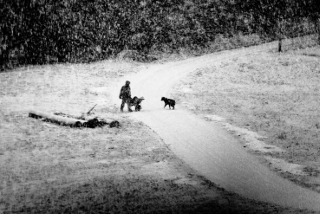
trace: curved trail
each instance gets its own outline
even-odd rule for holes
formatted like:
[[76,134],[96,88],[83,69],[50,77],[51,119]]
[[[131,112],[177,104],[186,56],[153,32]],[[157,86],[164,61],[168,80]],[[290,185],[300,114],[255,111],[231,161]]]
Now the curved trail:
[[[127,76],[118,83],[113,89],[113,97],[114,103],[121,104],[118,96],[120,88],[126,79],[131,81],[132,96],[144,96],[146,100],[142,102],[142,111],[135,113],[129,115],[146,124],[158,134],[175,154],[202,175],[216,184],[231,192],[234,192],[248,198],[272,203],[288,207],[307,209],[318,211],[320,210],[320,194],[310,190],[300,187],[291,182],[280,177],[266,167],[262,166],[255,157],[247,153],[235,139],[225,130],[218,125],[204,121],[181,107],[178,104],[175,111],[163,109],[164,103],[160,101],[161,96],[170,97],[170,90],[175,83],[191,72],[199,68],[223,62],[223,59],[236,56],[241,56],[248,52],[248,48],[239,50],[222,52],[177,62],[151,66],[150,68],[133,75]],[[258,50],[251,48],[250,54],[257,54],[261,51],[266,51],[267,47]]]

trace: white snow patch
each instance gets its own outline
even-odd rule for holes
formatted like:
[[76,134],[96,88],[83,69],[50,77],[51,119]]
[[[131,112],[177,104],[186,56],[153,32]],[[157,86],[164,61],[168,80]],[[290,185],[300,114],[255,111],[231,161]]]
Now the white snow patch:
[[283,152],[284,150],[278,147],[273,145],[269,145],[258,139],[267,138],[265,137],[264,137],[255,132],[250,131],[244,128],[237,127],[227,123],[226,123],[224,124],[223,124],[228,130],[233,131],[237,134],[235,135],[241,136],[245,141],[246,146],[250,149],[264,153],[277,152]]
[[97,95],[100,94],[108,94],[109,90],[109,88],[107,87],[92,87],[94,88],[90,88],[86,90],[90,93],[97,94]]
[[283,152],[284,150],[278,147],[273,145],[269,145],[258,139],[262,139],[267,137],[262,136],[255,132],[250,131],[244,128],[237,127],[228,123],[224,122],[226,118],[223,118],[217,115],[203,115],[204,118],[210,121],[221,122],[223,123],[221,123],[227,130],[235,132],[235,134],[244,139],[246,147],[252,150],[257,151],[264,153],[277,152]]
[[175,180],[174,183],[179,184],[186,184],[195,186],[199,183],[198,182],[192,179],[188,178],[182,178]]
[[185,88],[187,87],[183,88],[179,91],[186,93],[190,93],[194,91],[190,88]]
[[223,121],[226,119],[217,115],[203,115],[204,118],[210,121]]
[[292,174],[299,175],[307,175],[307,173],[303,171],[304,167],[304,166],[299,164],[289,163],[282,159],[273,158],[271,157],[266,157],[267,160],[271,163],[273,168],[279,169],[284,172],[288,172]]

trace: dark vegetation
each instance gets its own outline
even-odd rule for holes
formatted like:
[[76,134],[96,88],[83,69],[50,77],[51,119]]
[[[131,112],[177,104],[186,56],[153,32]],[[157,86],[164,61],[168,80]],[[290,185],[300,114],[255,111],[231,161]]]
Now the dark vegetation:
[[[163,0],[159,1],[145,0],[127,0],[123,1],[107,0],[0,0],[0,68],[4,69],[25,64],[40,64],[58,62],[87,62],[109,58],[115,56],[124,50],[133,50],[143,56],[142,60],[148,60],[148,54],[163,52],[178,52],[182,48],[200,53],[205,48],[209,48],[213,51],[235,47],[252,45],[266,41],[314,33],[319,31],[320,4],[318,0],[183,0]],[[227,40],[232,45],[211,45]],[[244,35],[249,39],[243,40]],[[250,35],[255,35],[251,39]]]

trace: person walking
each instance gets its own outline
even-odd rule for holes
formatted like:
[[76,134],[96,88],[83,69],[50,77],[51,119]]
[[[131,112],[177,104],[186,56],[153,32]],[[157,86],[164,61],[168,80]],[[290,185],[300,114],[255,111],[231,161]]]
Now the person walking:
[[132,112],[131,108],[130,108],[131,92],[130,85],[130,81],[126,81],[125,85],[121,87],[119,98],[123,100],[122,101],[120,108],[121,112],[123,112],[124,105],[127,104],[128,107],[128,111],[131,112]]

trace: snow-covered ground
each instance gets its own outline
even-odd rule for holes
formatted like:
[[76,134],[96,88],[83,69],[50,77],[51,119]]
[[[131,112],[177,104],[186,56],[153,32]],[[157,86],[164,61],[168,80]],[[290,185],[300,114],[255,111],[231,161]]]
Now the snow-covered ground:
[[[160,100],[162,96],[169,97],[173,95],[180,99],[191,93],[203,93],[209,89],[204,83],[202,88],[193,87],[194,83],[186,84],[179,88],[180,81],[190,78],[196,81],[202,68],[223,64],[228,60],[248,54],[260,54],[270,50],[276,44],[269,44],[256,47],[223,52],[181,61],[150,64],[138,64],[130,62],[105,61],[90,64],[66,65],[31,66],[0,74],[0,178],[0,212],[52,212],[131,212],[140,213],[145,212],[208,213],[311,213],[319,208],[319,194],[310,190],[304,189],[281,177],[265,165],[261,163],[261,159],[251,153],[244,145],[254,150],[280,152],[285,149],[264,141],[265,135],[233,124],[227,116],[204,111],[202,107],[206,100],[202,98],[200,106],[188,99],[178,103],[175,110],[163,109],[164,104]],[[96,129],[75,129],[68,127],[58,126],[28,117],[28,111],[32,109],[50,113],[61,112],[78,116],[87,111],[97,103],[93,114],[109,121],[116,119],[123,125],[120,129],[111,129],[107,127]],[[142,104],[142,111],[129,114],[119,112],[119,91],[125,80],[131,80],[132,95],[146,97]],[[289,164],[282,159],[271,158],[267,160],[275,166],[281,166],[299,173],[301,168],[298,164]],[[241,135],[242,140],[234,136]]]

